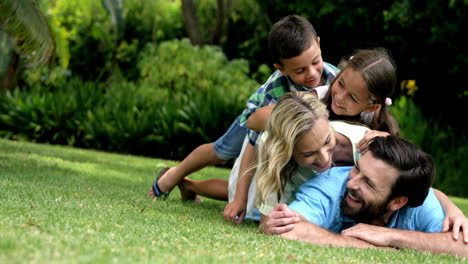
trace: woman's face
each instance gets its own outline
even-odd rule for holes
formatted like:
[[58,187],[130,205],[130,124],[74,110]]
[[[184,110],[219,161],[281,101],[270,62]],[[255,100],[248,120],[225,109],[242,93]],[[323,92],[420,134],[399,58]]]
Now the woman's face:
[[369,94],[367,85],[360,72],[358,72],[351,68],[346,68],[338,77],[331,87],[331,102],[332,100],[331,109],[336,115],[347,116],[354,116],[364,111],[371,111],[372,109],[369,103]]
[[332,156],[336,143],[336,139],[333,131],[329,124],[328,119],[324,118],[319,118],[313,127],[300,138],[294,147],[293,156],[297,163],[301,166],[309,168],[319,172],[324,171],[330,168],[332,164]]

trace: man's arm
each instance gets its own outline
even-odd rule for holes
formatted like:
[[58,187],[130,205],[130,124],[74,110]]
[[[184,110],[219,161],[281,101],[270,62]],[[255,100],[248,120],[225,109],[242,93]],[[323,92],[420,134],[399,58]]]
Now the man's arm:
[[288,232],[281,234],[281,236],[285,238],[294,240],[298,240],[310,243],[317,245],[329,245],[335,247],[344,247],[367,248],[372,248],[376,247],[376,246],[368,242],[352,237],[347,237],[339,234],[333,233],[316,225],[306,221],[302,221],[294,225],[294,229]]
[[464,257],[468,257],[468,245],[464,244],[462,240],[453,240],[450,232],[438,233],[424,233],[424,232],[394,229],[364,224],[360,224],[345,230],[342,233],[343,235],[360,239],[378,246],[388,246],[400,248],[407,248],[424,251],[428,251],[435,254],[452,254]]
[[376,246],[356,238],[344,236],[330,232],[316,225],[309,222],[302,216],[293,210],[289,209],[286,204],[277,204],[271,213],[267,216],[262,215],[261,222],[259,226],[259,231],[268,234],[278,234],[287,239],[298,240],[318,245],[330,245],[336,247],[372,248]]

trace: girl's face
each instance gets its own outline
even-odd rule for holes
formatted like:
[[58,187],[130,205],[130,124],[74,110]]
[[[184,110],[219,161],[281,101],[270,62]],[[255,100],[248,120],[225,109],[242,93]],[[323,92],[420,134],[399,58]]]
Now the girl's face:
[[293,156],[297,163],[301,166],[309,168],[319,172],[324,171],[330,168],[332,164],[332,154],[336,144],[336,141],[334,133],[329,124],[328,119],[324,118],[319,118],[313,127],[300,138],[294,147]]
[[354,116],[363,112],[371,112],[376,110],[375,105],[371,105],[370,102],[369,94],[367,85],[360,72],[358,72],[351,68],[345,68],[343,72],[337,77],[337,80],[333,84],[331,88],[331,109],[336,115],[347,116]]

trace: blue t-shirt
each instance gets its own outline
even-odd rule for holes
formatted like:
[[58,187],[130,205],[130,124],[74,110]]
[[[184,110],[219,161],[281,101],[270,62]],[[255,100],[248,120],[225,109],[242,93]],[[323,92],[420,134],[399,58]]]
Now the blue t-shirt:
[[[318,173],[317,176],[309,180],[300,187],[295,199],[288,207],[300,214],[312,223],[333,232],[337,233],[358,223],[343,215],[340,206],[346,191],[346,184],[351,167],[334,167],[322,173]],[[394,213],[386,227],[393,228],[433,233],[442,231],[442,224],[444,217],[444,213],[442,207],[431,188],[424,202],[421,206],[411,208],[406,206],[400,209]]]

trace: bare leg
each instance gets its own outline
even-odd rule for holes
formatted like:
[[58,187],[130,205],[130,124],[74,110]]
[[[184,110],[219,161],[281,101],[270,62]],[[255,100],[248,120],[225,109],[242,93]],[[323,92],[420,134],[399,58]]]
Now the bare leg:
[[213,179],[198,181],[184,178],[178,186],[181,192],[182,200],[193,200],[198,201],[199,199],[196,194],[210,198],[224,201],[228,201],[228,181],[223,179]]
[[[159,188],[164,192],[171,190],[174,186],[178,184],[188,175],[194,172],[211,165],[221,164],[226,161],[219,158],[216,154],[214,150],[214,143],[208,143],[210,144],[205,144],[198,147],[193,151],[176,167],[169,170],[163,175],[160,178],[158,182]],[[150,189],[149,195],[153,197],[152,192]]]

